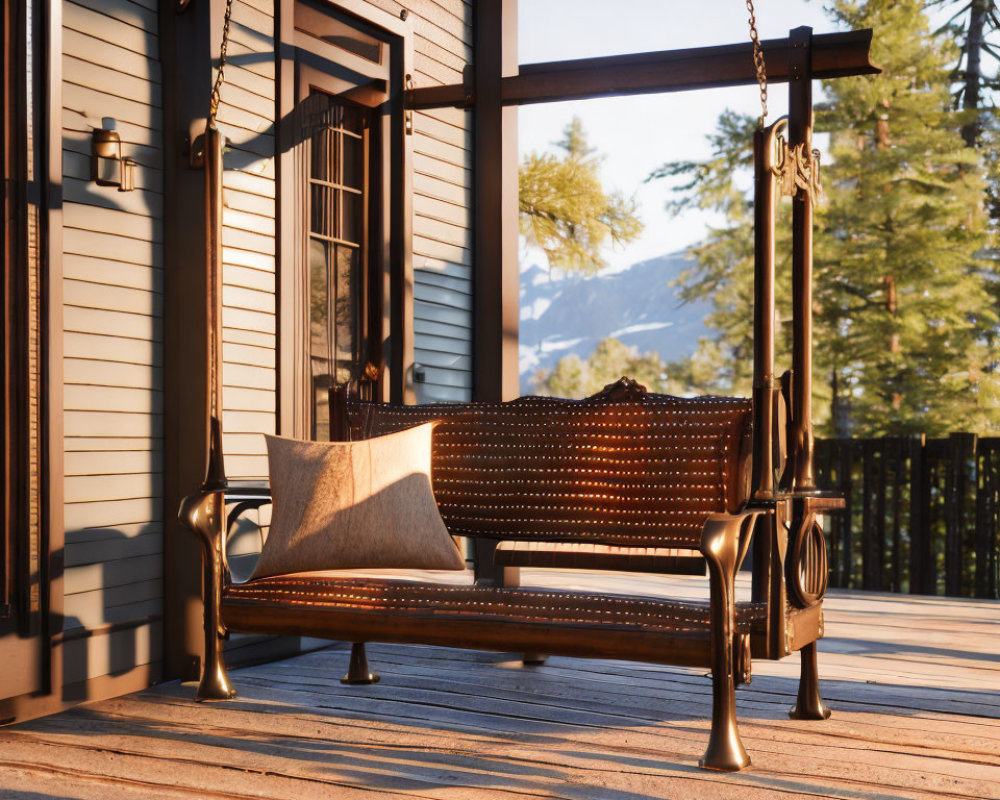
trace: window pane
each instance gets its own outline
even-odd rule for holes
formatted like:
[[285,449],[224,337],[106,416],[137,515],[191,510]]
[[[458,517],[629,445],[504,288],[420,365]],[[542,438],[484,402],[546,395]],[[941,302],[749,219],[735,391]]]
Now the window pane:
[[359,279],[360,257],[358,248],[336,245],[337,292],[336,311],[336,352],[337,364],[336,383],[340,385],[359,375],[361,354],[359,350],[358,331],[361,283]]
[[335,236],[334,190],[322,185],[312,185],[311,190],[311,221],[310,228],[311,232],[329,237]]
[[340,238],[349,242],[360,245],[362,237],[363,219],[363,196],[345,191],[338,191],[339,198],[343,206],[343,225]]
[[309,243],[310,289],[310,348],[313,374],[328,374],[330,362],[328,280],[329,244],[312,238]]
[[343,113],[341,126],[346,132],[355,134],[359,138],[363,133],[367,109],[351,106],[343,106]]
[[[311,157],[311,177],[323,180],[330,180],[337,157],[337,143],[339,136],[328,127],[324,127],[312,136]],[[327,117],[333,112],[327,112]]]
[[331,357],[328,292],[329,288],[329,273],[328,269],[330,244],[312,238],[309,243],[310,290],[310,370],[313,399],[313,438],[323,441],[330,439],[328,390],[330,385]]
[[359,190],[364,189],[364,181],[365,169],[363,140],[345,133],[342,138],[343,144],[343,173],[340,179],[343,185]]

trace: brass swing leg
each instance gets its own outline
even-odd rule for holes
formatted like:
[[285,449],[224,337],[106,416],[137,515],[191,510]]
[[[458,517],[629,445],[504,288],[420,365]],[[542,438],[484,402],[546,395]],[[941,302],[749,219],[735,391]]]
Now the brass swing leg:
[[804,646],[800,651],[801,661],[800,680],[796,705],[789,712],[789,716],[794,719],[811,720],[823,720],[829,718],[832,710],[825,706],[819,693],[817,659],[817,646],[815,641]]
[[734,660],[735,598],[735,573],[741,559],[740,532],[744,518],[737,517],[728,519],[712,518],[705,525],[701,547],[709,568],[711,612],[711,656],[713,692],[712,723],[708,746],[698,763],[702,768],[725,771],[738,771],[750,765],[750,759],[740,739],[735,712],[736,665]]
[[231,699],[237,694],[230,682],[226,669],[223,653],[225,630],[221,621],[222,570],[222,544],[221,521],[224,508],[222,492],[203,491],[185,498],[182,502],[179,514],[180,520],[198,535],[203,548],[203,579],[205,650],[202,676],[194,698],[198,701]]
[[223,643],[223,637],[216,635],[206,634],[206,647],[205,662],[201,680],[197,689],[195,697],[196,701],[217,700],[228,700],[236,696],[236,691],[232,686],[229,679],[222,653]]
[[[206,545],[205,570],[205,657],[202,675],[195,697],[197,701],[230,699],[236,696],[236,691],[231,685],[226,668],[223,653],[225,634],[220,625],[221,588],[220,581],[220,566],[221,554],[218,549],[211,546],[206,536],[202,541]],[[221,495],[212,494],[209,503],[221,504]]]
[[[521,586],[520,575],[520,567],[503,566],[500,573],[501,577],[501,585],[505,588],[515,588]],[[538,666],[543,665],[546,661],[549,655],[539,652],[524,652],[522,655],[522,663],[527,666]]]
[[356,642],[352,644],[348,673],[341,679],[341,683],[349,685],[357,685],[374,684],[380,680],[380,676],[371,672],[369,668],[366,656],[365,646],[364,642]]
[[702,768],[724,771],[738,771],[750,765],[750,759],[740,739],[735,712],[735,681],[732,656],[732,637],[727,636],[725,645],[718,641],[721,637],[716,636],[713,648],[713,668],[712,672],[713,690],[712,724],[708,746],[698,763]]

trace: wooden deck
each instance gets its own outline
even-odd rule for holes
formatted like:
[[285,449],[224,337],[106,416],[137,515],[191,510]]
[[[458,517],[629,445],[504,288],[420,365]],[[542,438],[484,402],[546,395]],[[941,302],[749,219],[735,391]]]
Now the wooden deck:
[[[383,682],[373,687],[344,687],[337,680],[346,668],[346,650],[340,646],[232,673],[240,699],[219,705],[195,705],[192,685],[166,684],[139,694],[82,707],[57,716],[0,729],[0,797],[36,800],[58,797],[87,798],[405,798],[629,800],[652,798],[957,798],[1000,798],[1000,603],[838,592],[828,598],[820,665],[823,693],[835,716],[824,723],[791,721],[786,715],[796,689],[798,658],[755,663],[753,684],[737,691],[738,716],[754,767],[740,774],[708,773],[695,766],[707,738],[711,683],[697,671],[631,663],[553,658],[544,667],[525,668],[511,655],[409,646],[370,645],[369,658]],[[611,589],[640,581],[655,591],[657,578],[588,576]],[[577,573],[550,573],[546,582],[564,585],[581,580]],[[673,579],[669,585],[701,594],[700,579]]]

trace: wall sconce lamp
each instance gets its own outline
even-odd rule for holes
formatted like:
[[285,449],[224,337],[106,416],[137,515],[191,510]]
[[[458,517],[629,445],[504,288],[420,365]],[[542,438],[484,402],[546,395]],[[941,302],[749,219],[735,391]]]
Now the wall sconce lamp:
[[114,128],[114,120],[104,119],[104,129],[93,129],[92,134],[92,179],[100,186],[115,186],[122,192],[135,190],[134,178],[136,162],[132,159],[122,155],[122,145],[120,136]]

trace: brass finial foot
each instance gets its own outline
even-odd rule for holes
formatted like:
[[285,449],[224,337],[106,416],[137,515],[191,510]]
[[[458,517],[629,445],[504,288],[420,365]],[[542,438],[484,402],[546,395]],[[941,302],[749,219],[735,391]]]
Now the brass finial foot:
[[804,646],[801,650],[801,674],[796,705],[789,712],[789,718],[803,720],[825,720],[831,716],[831,711],[823,702],[819,692],[816,643],[812,642]]
[[816,721],[828,719],[832,713],[830,708],[826,707],[818,696],[810,699],[804,703],[800,695],[798,702],[789,711],[789,716],[791,719]]
[[751,761],[740,739],[736,726],[735,720],[718,726],[714,725],[710,737],[708,746],[704,754],[699,760],[699,764],[702,768],[720,771],[734,772],[739,771],[751,765]]
[[223,663],[218,663],[211,667],[207,666],[197,689],[195,697],[196,701],[213,701],[233,699],[236,695],[236,691],[232,686]]
[[348,672],[341,680],[341,684],[352,685],[374,684],[380,680],[380,676],[371,672],[368,665],[364,643],[353,643],[351,653]]

